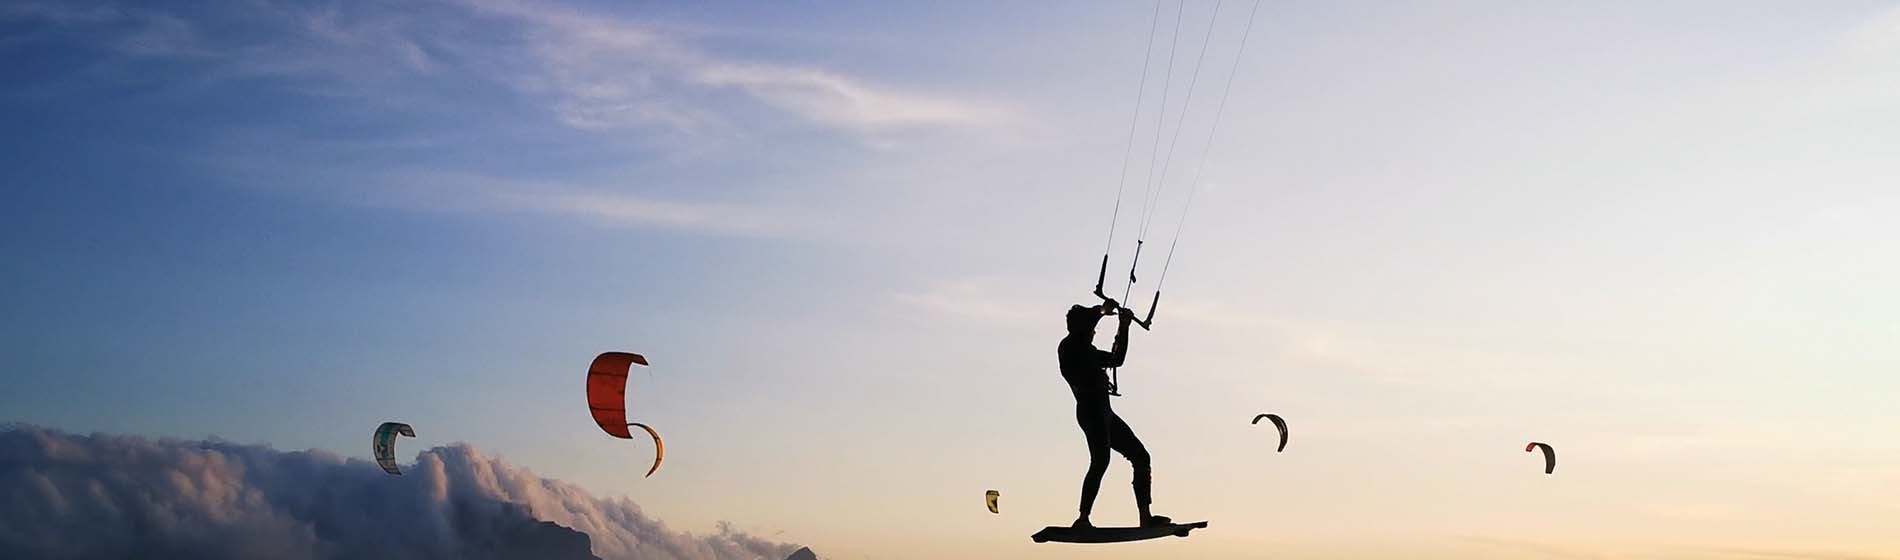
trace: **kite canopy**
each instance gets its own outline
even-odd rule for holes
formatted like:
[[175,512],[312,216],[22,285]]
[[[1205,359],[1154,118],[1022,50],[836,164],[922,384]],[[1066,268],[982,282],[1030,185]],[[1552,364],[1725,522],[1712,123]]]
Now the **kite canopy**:
[[1549,444],[1538,442],[1530,442],[1525,448],[1525,452],[1531,452],[1537,449],[1541,449],[1544,455],[1546,468],[1545,469],[1546,474],[1552,474],[1556,463],[1554,450]]
[[390,422],[385,422],[375,430],[372,440],[373,455],[378,465],[390,475],[401,475],[400,470],[395,458],[395,440],[398,435],[409,437],[415,437],[415,433],[410,425],[402,423]]
[[1252,420],[1252,424],[1256,424],[1263,419],[1268,419],[1277,428],[1279,435],[1279,440],[1277,452],[1283,452],[1288,442],[1288,428],[1284,420],[1276,414],[1259,414]]
[[998,502],[1000,495],[999,491],[993,490],[986,490],[986,504],[989,511],[994,514],[1000,513]]
[[589,367],[587,379],[587,398],[592,415],[599,427],[610,435],[624,439],[631,439],[632,435],[628,428],[625,389],[631,364],[648,365],[647,360],[641,355],[622,352],[609,352],[598,355]]

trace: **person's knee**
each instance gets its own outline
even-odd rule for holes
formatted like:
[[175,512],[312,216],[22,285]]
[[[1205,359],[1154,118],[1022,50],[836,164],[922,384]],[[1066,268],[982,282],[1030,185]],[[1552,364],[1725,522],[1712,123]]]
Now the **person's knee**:
[[1150,457],[1149,453],[1143,448],[1135,448],[1126,453],[1126,456],[1132,465],[1135,471],[1139,473],[1144,473],[1151,470]]

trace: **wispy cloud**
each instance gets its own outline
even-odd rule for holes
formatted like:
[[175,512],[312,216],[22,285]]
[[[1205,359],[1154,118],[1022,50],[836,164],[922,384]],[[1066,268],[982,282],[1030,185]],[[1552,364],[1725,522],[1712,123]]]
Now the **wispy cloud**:
[[732,90],[805,121],[833,127],[863,131],[903,127],[970,127],[1000,124],[1000,109],[943,96],[902,92],[820,68],[727,59],[713,56],[641,24],[579,13],[556,6],[533,6],[510,0],[466,0],[477,11],[508,17],[524,25],[532,42],[529,49],[547,71],[545,82],[526,85],[530,89],[545,89],[559,99],[559,111],[565,122],[584,129],[661,124],[692,133],[719,122],[718,112],[700,103],[683,102],[722,90]]
[[[119,41],[121,52],[145,56],[221,56],[236,74],[343,80],[360,87],[388,79],[449,77],[443,73],[458,73],[473,86],[501,84],[542,101],[549,114],[572,127],[584,129],[655,128],[687,135],[734,129],[736,103],[747,101],[798,121],[839,130],[868,133],[894,129],[987,127],[1002,124],[1006,111],[993,105],[944,94],[906,91],[817,66],[766,62],[716,55],[692,42],[694,38],[663,32],[661,27],[555,4],[500,0],[454,0],[439,6],[387,10],[376,7],[311,7],[258,3],[242,14],[190,15],[160,11],[147,6],[77,6],[29,2],[0,10],[0,16],[69,26],[116,24],[133,29]],[[232,20],[261,33],[204,33],[199,28],[230,27]],[[374,95],[397,94],[379,88]]]
[[687,232],[726,235],[776,237],[801,234],[800,223],[787,212],[767,207],[718,202],[659,198],[630,193],[627,188],[562,181],[532,181],[466,173],[425,170],[400,170],[371,176],[322,178],[323,182],[359,185],[359,202],[372,206],[429,211],[470,212],[540,212],[610,227],[654,227]]
[[1036,294],[1040,289],[1024,290],[1022,286],[1040,286],[1045,284],[1035,282],[1015,281],[992,277],[968,277],[937,282],[918,290],[899,293],[892,296],[897,303],[934,314],[969,321],[1013,327],[1060,329],[1062,313],[1067,309],[1061,306],[1051,306],[1048,302],[1061,300],[1059,294]]
[[590,129],[660,125],[691,134],[725,123],[724,112],[708,101],[724,91],[734,91],[795,118],[820,125],[865,132],[904,127],[979,127],[1000,124],[1003,109],[943,95],[906,92],[817,67],[740,60],[713,55],[651,25],[594,14],[585,14],[563,6],[504,0],[463,0],[471,10],[518,24],[539,70],[513,80],[521,89],[545,93],[556,99],[556,111],[568,125]]
[[813,69],[750,64],[721,64],[699,71],[695,76],[697,81],[706,85],[736,87],[770,104],[817,122],[843,127],[870,128],[917,126],[978,126],[1002,123],[1001,112],[995,109],[959,101],[878,89],[829,72]]
[[541,195],[502,195],[500,200],[516,202],[518,207],[527,207],[621,225],[651,225],[691,231],[753,235],[780,234],[790,231],[790,221],[781,219],[764,210],[716,203],[693,203],[656,200],[630,195],[605,192],[569,192]]
[[[180,6],[105,3],[82,5],[27,0],[0,10],[0,17],[68,31],[57,37],[125,63],[99,65],[127,73],[141,72],[154,57],[189,61],[192,71],[158,76],[168,84],[192,84],[192,96],[204,96],[218,84],[243,84],[248,96],[259,81],[302,95],[275,101],[288,111],[255,111],[200,134],[213,144],[193,151],[221,167],[217,177],[252,176],[259,185],[302,185],[344,198],[402,207],[541,212],[607,225],[649,226],[728,235],[783,235],[792,228],[791,210],[759,207],[759,181],[683,185],[612,181],[638,167],[646,178],[665,165],[745,166],[738,153],[762,137],[807,140],[775,156],[791,161],[790,152],[885,148],[922,132],[984,129],[1016,122],[996,104],[888,84],[813,64],[752,60],[720,50],[716,37],[554,3],[507,0],[446,0],[437,3],[312,5],[260,2],[198,12]],[[389,139],[381,134],[434,138],[434,145],[378,151]],[[524,151],[505,173],[484,165],[496,152],[519,147]],[[322,122],[339,114],[367,121],[386,113],[390,126]],[[657,175],[705,177],[705,172]],[[347,166],[324,153],[342,153]]]

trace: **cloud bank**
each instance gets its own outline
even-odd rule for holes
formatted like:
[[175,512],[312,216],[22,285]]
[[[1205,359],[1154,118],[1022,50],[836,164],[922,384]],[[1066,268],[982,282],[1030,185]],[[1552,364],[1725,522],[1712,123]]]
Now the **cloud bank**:
[[424,450],[400,478],[385,475],[372,463],[319,450],[289,452],[221,441],[189,441],[95,434],[83,436],[30,426],[0,429],[0,558],[273,558],[280,559],[405,558],[491,558],[711,560],[776,560],[798,552],[799,546],[760,539],[723,526],[716,535],[696,535],[671,530],[625,498],[599,498],[574,485],[544,478],[460,444]]

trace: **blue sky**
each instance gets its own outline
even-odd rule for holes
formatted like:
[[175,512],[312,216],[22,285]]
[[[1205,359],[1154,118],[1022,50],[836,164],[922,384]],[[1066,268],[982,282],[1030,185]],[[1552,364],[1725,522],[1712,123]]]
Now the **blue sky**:
[[[1063,308],[1088,296],[1126,143],[1153,3],[780,4],[454,1],[411,3],[240,3],[209,10],[90,2],[23,2],[0,9],[0,253],[0,407],[6,419],[64,428],[235,440],[367,454],[366,434],[384,419],[415,424],[420,446],[465,440],[556,478],[627,496],[676,526],[707,531],[719,519],[847,557],[1075,554],[1027,545],[1024,534],[1069,517],[1082,457],[1052,356]],[[1166,238],[1185,192],[1201,189],[1156,331],[1138,335],[1122,409],[1161,459],[1163,509],[1235,527],[1174,545],[1223,556],[1268,546],[1317,558],[1405,549],[1419,557],[1511,557],[1530,545],[1555,554],[1648,554],[1667,546],[1891,553],[1894,499],[1896,354],[1895,148],[1900,146],[1900,14],[1888,3],[1695,2],[1554,7],[1505,3],[1276,3],[1263,5],[1204,169],[1193,170],[1251,3],[1187,3],[1165,132],[1173,132],[1197,40],[1214,30],[1152,240]],[[645,352],[656,366],[635,381],[635,414],[668,434],[668,468],[639,481],[648,450],[598,434],[580,403],[584,364],[607,350]],[[1260,454],[1246,419],[1277,410],[1295,426],[1287,455]],[[1130,185],[1140,189],[1160,98],[1158,76],[1143,98]],[[1530,438],[1556,443],[1568,466],[1545,480],[1518,450]],[[994,519],[976,503],[985,488],[1002,489],[1007,514]],[[1127,509],[1117,464],[1100,507]],[[1164,2],[1161,57],[1175,4]]]

